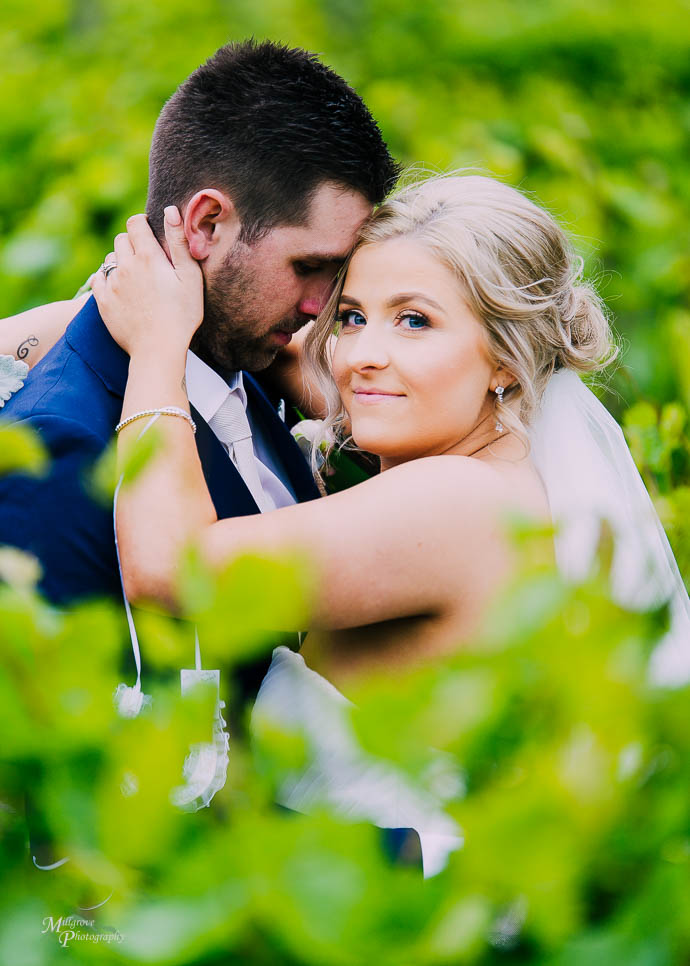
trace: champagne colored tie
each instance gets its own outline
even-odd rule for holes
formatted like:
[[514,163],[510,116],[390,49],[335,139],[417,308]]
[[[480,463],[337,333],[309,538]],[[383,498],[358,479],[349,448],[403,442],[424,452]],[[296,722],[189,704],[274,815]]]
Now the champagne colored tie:
[[232,391],[216,413],[209,422],[210,427],[228,452],[259,508],[263,512],[272,508],[264,492],[260,479],[252,441],[252,435],[244,405],[238,389]]

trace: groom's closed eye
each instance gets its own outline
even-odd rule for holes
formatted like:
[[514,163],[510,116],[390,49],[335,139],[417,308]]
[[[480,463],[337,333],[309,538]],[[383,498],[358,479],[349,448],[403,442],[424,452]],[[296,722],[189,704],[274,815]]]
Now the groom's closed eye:
[[295,259],[292,263],[293,269],[297,275],[304,277],[320,273],[327,273],[334,276],[342,266],[345,260],[345,256],[339,255],[329,255],[322,257],[318,257]]
[[318,273],[324,267],[322,263],[313,263],[298,261],[293,263],[293,267],[296,274],[303,277]]

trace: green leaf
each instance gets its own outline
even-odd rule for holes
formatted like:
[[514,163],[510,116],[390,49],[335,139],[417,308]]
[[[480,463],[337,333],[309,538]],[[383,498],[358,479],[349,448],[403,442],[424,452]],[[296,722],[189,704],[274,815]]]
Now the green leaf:
[[2,423],[0,427],[0,474],[19,472],[34,475],[41,475],[47,470],[49,459],[45,446],[37,433],[28,427],[16,424],[10,424]]

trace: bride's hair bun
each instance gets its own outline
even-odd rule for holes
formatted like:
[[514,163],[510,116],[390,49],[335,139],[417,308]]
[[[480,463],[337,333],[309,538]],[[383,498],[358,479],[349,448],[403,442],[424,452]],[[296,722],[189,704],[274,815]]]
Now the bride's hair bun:
[[586,372],[602,368],[610,362],[617,353],[617,349],[613,340],[609,322],[601,300],[595,290],[590,286],[575,280],[568,283],[562,297],[560,317],[563,333],[563,347],[557,354],[555,362],[556,368],[571,368],[581,372]]

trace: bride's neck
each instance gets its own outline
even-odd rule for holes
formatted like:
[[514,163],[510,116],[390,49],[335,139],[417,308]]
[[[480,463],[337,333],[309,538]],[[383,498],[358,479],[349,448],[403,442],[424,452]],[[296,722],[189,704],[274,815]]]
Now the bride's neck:
[[462,454],[473,458],[489,461],[496,459],[503,461],[517,462],[523,459],[527,454],[526,446],[515,434],[504,431],[500,433],[496,433],[493,439],[480,446],[472,452],[466,452]]

